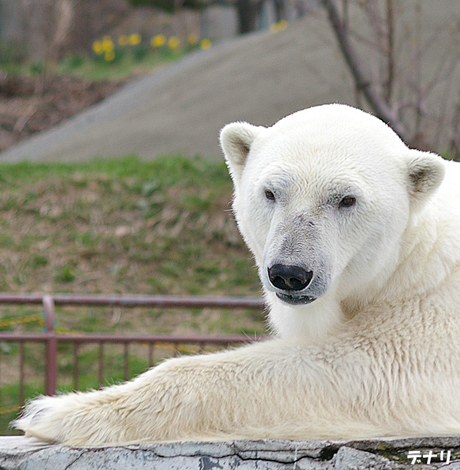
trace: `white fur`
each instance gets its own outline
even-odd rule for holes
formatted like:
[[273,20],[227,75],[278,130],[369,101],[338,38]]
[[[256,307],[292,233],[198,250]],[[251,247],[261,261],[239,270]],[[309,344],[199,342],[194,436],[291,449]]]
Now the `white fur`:
[[[47,441],[78,445],[96,445],[158,440],[262,438],[300,439],[311,438],[354,438],[398,435],[445,434],[460,432],[460,224],[460,166],[431,154],[408,149],[384,123],[365,113],[343,105],[328,105],[297,112],[267,129],[237,122],[222,129],[221,142],[235,186],[234,211],[241,231],[256,260],[270,309],[269,320],[277,338],[226,352],[170,360],[127,383],[92,392],[40,398],[32,402],[15,425],[30,435]],[[302,292],[317,299],[310,303],[292,307],[278,298],[281,290],[271,284],[267,269],[276,263],[306,266],[315,276]],[[339,202],[345,195],[356,197],[356,205],[341,208]],[[268,190],[275,199],[265,196]]]

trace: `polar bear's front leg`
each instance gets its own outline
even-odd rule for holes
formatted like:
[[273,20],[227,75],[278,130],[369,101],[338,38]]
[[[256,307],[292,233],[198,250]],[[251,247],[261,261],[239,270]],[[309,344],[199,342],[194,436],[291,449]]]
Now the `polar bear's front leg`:
[[53,397],[41,397],[31,402],[26,408],[23,416],[14,423],[15,427],[24,431],[27,436],[32,436],[48,442],[72,445],[86,445],[119,444],[144,440],[171,440],[180,439],[198,428],[202,411],[200,394],[209,391],[209,383],[202,383],[203,375],[200,366],[198,358],[174,359],[148,371],[130,382],[96,391],[71,393]]
[[[292,366],[293,356],[286,364],[287,357],[275,345],[281,340],[274,340],[264,343],[252,345],[235,350],[221,353],[172,359],[148,371],[130,382],[96,391],[83,393],[72,393],[55,397],[43,397],[31,402],[26,409],[23,417],[16,421],[14,425],[28,434],[45,441],[76,445],[122,444],[130,442],[217,438],[222,437],[243,437],[252,434],[248,429],[276,421],[277,409],[280,413],[280,419],[289,419],[287,415],[282,416],[283,401],[291,402],[290,395],[296,393],[294,385],[288,377],[282,377],[290,370],[298,374],[298,368]],[[277,400],[277,406],[264,405],[265,400]]]

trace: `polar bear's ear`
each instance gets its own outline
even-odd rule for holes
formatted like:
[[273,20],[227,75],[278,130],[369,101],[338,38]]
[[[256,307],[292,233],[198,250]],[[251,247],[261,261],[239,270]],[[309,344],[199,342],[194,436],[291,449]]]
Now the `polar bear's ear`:
[[422,201],[438,188],[444,178],[445,168],[443,159],[439,156],[432,153],[415,150],[410,150],[409,159],[408,163],[409,167],[409,191],[413,199],[417,201]]
[[220,143],[233,177],[240,177],[245,165],[247,156],[250,150],[252,144],[255,139],[265,127],[255,126],[245,122],[237,122],[226,125],[222,130],[220,134]]

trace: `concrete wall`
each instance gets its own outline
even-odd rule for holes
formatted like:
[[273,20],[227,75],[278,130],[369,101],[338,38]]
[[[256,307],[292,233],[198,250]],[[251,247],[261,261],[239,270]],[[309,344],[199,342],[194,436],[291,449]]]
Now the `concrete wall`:
[[270,440],[211,443],[193,443],[145,444],[100,448],[70,448],[57,445],[48,446],[20,437],[0,437],[0,470],[84,470],[93,469],[116,470],[145,470],[149,469],[186,470],[209,470],[213,469],[232,470],[236,469],[293,470],[313,469],[318,470],[352,470],[365,469],[388,470],[400,469],[423,470],[442,468],[448,470],[460,469],[460,437],[393,438],[350,441],[274,441]]

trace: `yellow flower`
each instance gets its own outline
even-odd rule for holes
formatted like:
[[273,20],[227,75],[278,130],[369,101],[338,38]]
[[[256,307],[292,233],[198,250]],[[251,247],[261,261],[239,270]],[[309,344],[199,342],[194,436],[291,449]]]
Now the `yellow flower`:
[[105,52],[104,59],[108,62],[112,62],[115,58],[115,54],[112,50]]
[[112,39],[111,40],[110,36],[104,36],[102,43],[102,51],[109,52],[109,51],[113,51],[114,47],[114,45]]
[[158,34],[151,39],[150,43],[152,47],[157,48],[162,46],[165,45],[166,41],[166,37],[162,34]]
[[102,42],[98,40],[97,40],[93,42],[92,48],[95,53],[99,55],[102,54],[103,50]]
[[126,35],[122,35],[118,37],[118,42],[120,46],[124,46],[128,45],[129,41],[128,37]]
[[169,38],[168,42],[168,46],[173,50],[178,48],[180,44],[180,40],[177,37],[173,36]]
[[134,46],[140,44],[140,43],[142,39],[140,35],[136,33],[135,34],[131,34],[128,39],[129,40],[129,44]]
[[197,35],[193,33],[187,36],[187,40],[190,45],[195,46],[198,42],[199,39]]
[[287,28],[288,24],[289,23],[285,20],[280,20],[278,23],[278,30],[285,30]]
[[270,27],[270,32],[275,33],[286,29],[288,25],[288,22],[285,20],[280,20],[279,22],[271,24]]
[[212,47],[212,42],[208,39],[203,39],[200,44],[200,48],[203,50],[206,50]]

